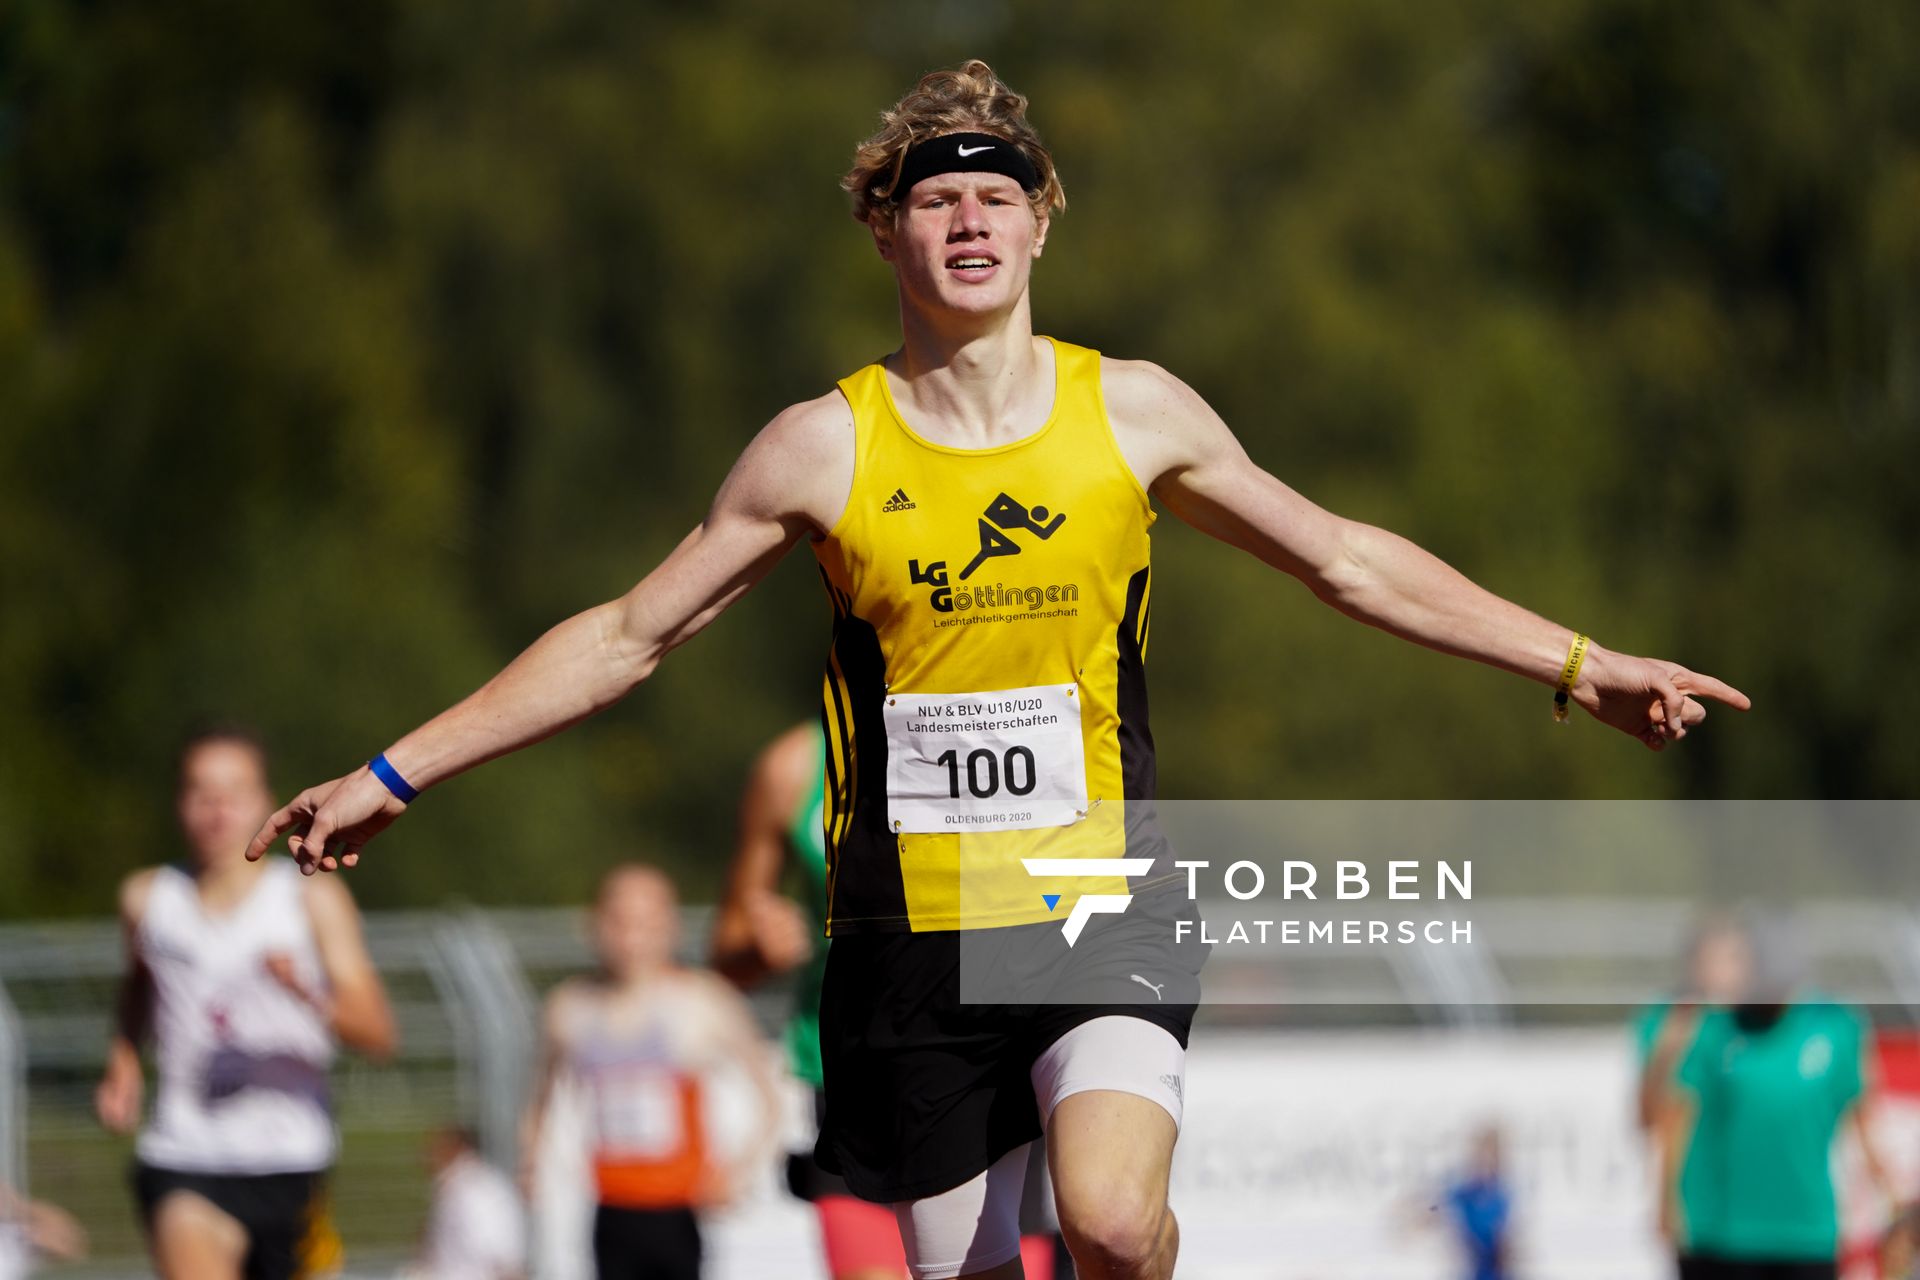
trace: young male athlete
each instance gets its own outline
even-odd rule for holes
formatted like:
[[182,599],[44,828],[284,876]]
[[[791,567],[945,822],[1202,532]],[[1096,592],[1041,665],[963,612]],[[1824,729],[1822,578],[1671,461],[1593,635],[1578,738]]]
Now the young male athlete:
[[139,1047],[151,1032],[159,1077],[155,1105],[137,1142],[134,1181],[155,1267],[165,1280],[283,1280],[330,1267],[340,1253],[325,1210],[324,1178],[337,1150],[326,1076],[338,1042],[376,1059],[391,1054],[397,1035],[381,981],[365,949],[357,910],[343,883],[303,880],[286,860],[248,861],[234,855],[243,834],[257,826],[272,805],[265,749],[250,734],[223,729],[191,738],[179,757],[177,810],[190,861],[136,872],[120,886],[120,911],[129,957],[105,1074],[95,1097],[100,1121],[113,1132],[130,1132],[139,1121],[144,1087]]
[[[1085,1277],[1167,1277],[1178,1245],[1166,1189],[1180,1112],[1185,1036],[1198,988],[1154,899],[1179,881],[1149,820],[1156,777],[1145,686],[1152,502],[1292,576],[1348,616],[1441,651],[1485,662],[1563,690],[1589,714],[1659,750],[1701,724],[1704,697],[1746,707],[1737,690],[1672,662],[1618,654],[1485,591],[1405,539],[1325,512],[1256,466],[1210,407],[1169,372],[1033,334],[1028,283],[1064,197],[1051,157],[1026,118],[1026,102],[979,61],[924,77],[859,148],[844,185],[897,283],[903,345],[822,396],[780,412],[743,452],[701,524],[627,595],[559,624],[474,695],[402,738],[363,769],[300,793],[254,839],[253,856],[296,827],[295,856],[320,871],[351,864],[422,788],[551,734],[621,699],[805,538],[819,563],[835,613],[825,693],[830,952],[820,1019],[828,1105],[817,1154],[863,1197],[894,1203],[916,1276],[1018,1275],[1016,1204],[1026,1144],[1044,1131],[1063,1233]],[[1031,941],[1059,937],[1063,915],[1113,964],[1045,971]],[[999,1005],[961,997],[963,982],[986,977],[1020,997]],[[1085,987],[1103,996],[1079,1007],[1049,997]],[[1069,858],[1110,876],[1055,876]],[[1130,888],[1126,912],[1093,915]]]
[[[699,1280],[703,1247],[696,1210],[726,1202],[740,1189],[748,1172],[771,1152],[779,1115],[777,1094],[750,1011],[732,987],[714,975],[674,964],[679,902],[663,873],[638,863],[610,870],[601,883],[592,918],[593,946],[601,970],[590,978],[561,983],[546,1001],[541,1059],[523,1130],[522,1150],[529,1161],[536,1157],[555,1086],[563,1074],[583,1087],[588,1103],[592,1171],[597,1201],[592,1243],[599,1280]],[[713,1073],[731,1063],[745,1069],[760,1106],[753,1143],[742,1153],[724,1156],[710,1139],[706,1091]]]

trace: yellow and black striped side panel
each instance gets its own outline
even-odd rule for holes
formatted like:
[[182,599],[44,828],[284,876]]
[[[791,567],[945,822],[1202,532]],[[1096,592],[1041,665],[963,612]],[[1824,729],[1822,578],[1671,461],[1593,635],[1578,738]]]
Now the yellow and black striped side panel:
[[886,683],[884,659],[877,631],[868,622],[851,614],[850,601],[823,571],[822,576],[834,607],[834,625],[823,688],[823,722],[827,743],[825,826],[828,870],[828,933],[837,925],[883,924],[897,926],[909,918],[897,840],[886,823],[886,739],[882,709]]
[[1116,702],[1119,720],[1118,733],[1124,794],[1128,800],[1150,799],[1157,794],[1157,770],[1149,722],[1147,689],[1144,666],[1149,624],[1150,567],[1143,567],[1128,580],[1125,610],[1117,631]]

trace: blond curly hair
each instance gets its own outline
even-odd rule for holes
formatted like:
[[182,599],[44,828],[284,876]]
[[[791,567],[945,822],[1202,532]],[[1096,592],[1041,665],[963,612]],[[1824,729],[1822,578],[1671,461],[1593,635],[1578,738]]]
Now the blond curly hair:
[[1066,197],[1050,153],[1026,117],[1028,99],[1007,86],[984,60],[972,59],[954,69],[929,72],[915,87],[882,114],[880,129],[857,146],[853,164],[839,184],[851,195],[853,217],[862,222],[891,224],[898,213],[900,193],[893,190],[908,150],[919,141],[957,132],[978,132],[997,136],[1018,148],[1032,164],[1041,181],[1028,198],[1037,219],[1066,209]]

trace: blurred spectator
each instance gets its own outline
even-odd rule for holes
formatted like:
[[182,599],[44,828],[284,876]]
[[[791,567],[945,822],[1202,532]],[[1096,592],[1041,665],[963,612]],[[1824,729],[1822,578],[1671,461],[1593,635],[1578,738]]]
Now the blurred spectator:
[[190,860],[135,873],[120,888],[120,910],[128,959],[105,1074],[95,1094],[98,1117],[112,1132],[129,1132],[139,1123],[144,1085],[139,1046],[152,1033],[159,1077],[155,1105],[137,1144],[134,1186],[156,1268],[168,1280],[284,1280],[337,1267],[341,1250],[327,1210],[324,1179],[337,1151],[326,1077],[337,1040],[375,1058],[391,1054],[397,1037],[384,989],[364,946],[358,912],[341,877],[302,878],[285,858],[248,862],[242,853],[272,808],[265,749],[245,730],[223,729],[194,736],[179,756],[177,812]]
[[76,1261],[86,1257],[88,1246],[87,1237],[78,1222],[62,1209],[46,1202],[29,1200],[7,1185],[0,1183],[0,1280],[20,1280],[31,1273],[39,1256],[62,1261]]
[[1668,1168],[1681,1168],[1691,1189],[1681,1200],[1691,1273],[1715,1280],[1830,1280],[1838,1273],[1839,1207],[1831,1166],[1833,1144],[1844,1123],[1854,1125],[1868,1175],[1882,1195],[1890,1195],[1890,1183],[1866,1119],[1872,1094],[1870,1029],[1863,1015],[1806,987],[1791,937],[1777,925],[1749,930],[1752,962],[1745,991],[1736,1005],[1703,1008],[1670,1085],[1658,1091],[1657,1118]]
[[1729,1006],[1741,999],[1750,981],[1753,957],[1746,925],[1732,914],[1708,914],[1698,922],[1687,947],[1684,974],[1672,996],[1642,1008],[1632,1025],[1639,1068],[1638,1123],[1654,1142],[1659,1171],[1659,1227],[1673,1251],[1681,1280],[1691,1280],[1700,1269],[1692,1256],[1686,1225],[1700,1216],[1705,1174],[1684,1152],[1673,1158],[1662,1146],[1658,1120],[1678,1063],[1697,1033],[1702,1007]]
[[1635,1016],[1633,1031],[1641,1069],[1639,1097],[1641,1127],[1651,1128],[1660,1086],[1665,1074],[1652,1069],[1663,1064],[1669,1072],[1692,1037],[1700,1005],[1731,1005],[1740,999],[1748,986],[1752,965],[1751,944],[1744,924],[1734,915],[1714,914],[1703,917],[1697,925],[1686,950],[1685,972],[1676,990],[1667,998],[1648,1005]]
[[[592,1167],[597,1198],[592,1243],[599,1279],[695,1280],[700,1273],[702,1243],[695,1209],[724,1204],[742,1189],[752,1170],[770,1157],[778,1136],[779,1103],[762,1044],[743,998],[718,975],[681,968],[672,961],[678,923],[676,894],[667,878],[653,867],[627,863],[603,879],[592,919],[593,943],[602,970],[592,978],[562,983],[546,1001],[541,1061],[523,1135],[522,1151],[535,1158],[556,1082],[564,1072],[587,1093]],[[704,1117],[705,1078],[726,1065],[746,1069],[760,1105],[752,1144],[731,1159],[715,1148]]]
[[1469,1165],[1463,1175],[1446,1188],[1441,1204],[1465,1258],[1467,1280],[1510,1280],[1513,1275],[1511,1257],[1512,1193],[1503,1173],[1503,1145],[1498,1129],[1488,1125],[1476,1136]]
[[480,1155],[473,1134],[462,1127],[447,1127],[433,1134],[426,1153],[435,1184],[420,1258],[415,1267],[404,1273],[406,1280],[521,1280],[527,1269],[526,1214],[514,1182]]

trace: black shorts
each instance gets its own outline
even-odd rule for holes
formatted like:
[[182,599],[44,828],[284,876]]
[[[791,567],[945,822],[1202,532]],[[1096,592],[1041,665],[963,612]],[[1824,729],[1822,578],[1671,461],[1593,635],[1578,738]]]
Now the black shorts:
[[201,1173],[160,1168],[136,1162],[130,1175],[144,1226],[150,1235],[157,1206],[169,1193],[189,1192],[205,1199],[240,1224],[249,1238],[243,1273],[247,1280],[289,1280],[338,1267],[341,1246],[327,1210],[325,1171],[249,1175]]
[[[1019,1213],[1021,1235],[1058,1235],[1058,1223],[1053,1204],[1044,1147],[1035,1146]],[[786,1161],[787,1189],[796,1198],[812,1203],[831,1197],[852,1195],[845,1178],[821,1168],[811,1147],[789,1152]],[[816,1126],[824,1126],[825,1092],[816,1089],[813,1094]],[[1056,1266],[1056,1274],[1067,1275],[1064,1266]]]
[[1058,922],[995,929],[836,936],[829,951],[819,1013],[826,1105],[814,1158],[863,1199],[885,1203],[929,1197],[967,1182],[1009,1151],[1042,1135],[1029,1072],[1036,1059],[1066,1032],[1094,1018],[1116,1014],[1139,1017],[1167,1029],[1185,1048],[1199,997],[1198,973],[1206,955],[1194,929],[1176,944],[1174,919],[1193,917],[1182,886],[1177,892],[1137,896],[1124,914],[1092,916],[1075,946],[1067,947]]
[[698,1280],[701,1268],[702,1242],[697,1219],[691,1208],[640,1209],[603,1205],[597,1206],[593,1229],[593,1248],[598,1280]]
[[[810,1203],[835,1196],[848,1196],[852,1194],[844,1178],[821,1167],[812,1148],[790,1151],[787,1158],[786,1171],[787,1188],[794,1197]],[[816,1088],[813,1092],[814,1112],[817,1131],[825,1131],[825,1092]]]
[[1678,1256],[1680,1280],[1836,1280],[1838,1273],[1837,1263],[1832,1260],[1807,1261],[1801,1260],[1734,1259],[1701,1254],[1688,1253]]

